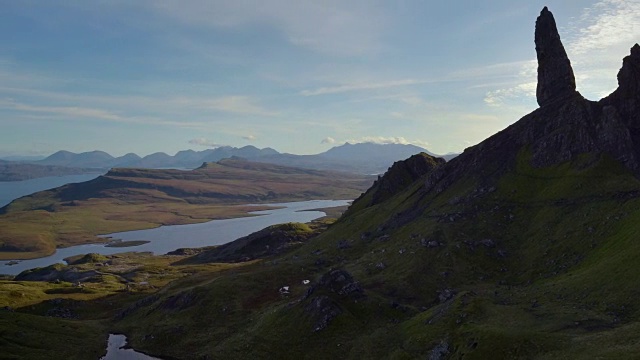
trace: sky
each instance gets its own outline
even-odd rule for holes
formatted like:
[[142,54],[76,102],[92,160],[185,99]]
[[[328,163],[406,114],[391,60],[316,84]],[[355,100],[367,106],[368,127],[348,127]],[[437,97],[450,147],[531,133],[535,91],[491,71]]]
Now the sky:
[[161,151],[172,155],[179,150],[252,145],[295,154],[315,154],[346,142],[412,143],[438,154],[460,152],[499,131],[538,107],[535,99],[536,71],[534,36],[535,19],[545,5],[553,12],[563,42],[573,66],[578,89],[587,99],[598,100],[617,88],[616,75],[631,47],[640,40],[640,0],[496,0],[481,2],[473,0],[398,0],[394,1],[360,0],[104,0],[0,1],[0,156],[47,155],[59,150],[78,152],[101,150],[118,157],[132,151],[142,156]]

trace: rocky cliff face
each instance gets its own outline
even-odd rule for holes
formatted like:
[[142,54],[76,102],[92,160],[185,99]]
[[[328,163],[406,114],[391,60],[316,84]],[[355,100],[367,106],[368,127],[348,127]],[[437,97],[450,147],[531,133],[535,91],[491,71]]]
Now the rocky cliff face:
[[619,87],[614,93],[598,102],[586,100],[575,89],[575,82],[572,67],[561,42],[552,13],[545,7],[536,21],[535,41],[539,65],[537,95],[540,108],[527,115],[512,125],[475,146],[467,149],[460,156],[437,168],[427,177],[425,190],[440,192],[464,177],[473,177],[481,184],[494,185],[494,180],[513,167],[516,157],[522,149],[531,153],[530,164],[536,167],[546,167],[575,159],[580,154],[607,154],[640,176],[640,47],[637,43],[631,50],[631,54],[625,58],[618,76]]
[[364,201],[368,203],[364,206],[374,205],[382,202],[390,198],[407,187],[423,176],[429,173],[439,166],[446,163],[443,158],[437,158],[423,152],[412,156],[405,160],[395,162],[384,175],[380,177],[374,183],[356,202]]

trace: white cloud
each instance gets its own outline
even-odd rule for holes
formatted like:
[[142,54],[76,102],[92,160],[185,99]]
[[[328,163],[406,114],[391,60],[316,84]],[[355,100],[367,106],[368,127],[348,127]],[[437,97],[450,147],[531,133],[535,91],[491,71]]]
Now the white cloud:
[[189,144],[210,147],[215,148],[225,146],[214,142],[210,141],[205,138],[195,138],[190,140],[189,139]]
[[524,97],[532,98],[536,96],[536,90],[537,82],[529,82],[527,83],[519,84],[513,87],[491,91],[487,92],[485,96],[484,101],[487,105],[492,106],[500,106],[504,105],[505,101],[516,99],[520,99]]
[[242,138],[246,140],[252,141],[257,139],[258,138],[254,135],[250,134],[250,135],[243,136]]
[[516,80],[516,82],[511,82],[505,87],[489,91],[485,94],[484,103],[493,107],[497,107],[514,102],[531,101],[536,98],[537,76],[537,60],[530,60],[505,64],[499,67],[505,71],[504,75]]
[[568,48],[571,53],[575,55],[580,55],[589,53],[595,50],[604,50],[620,44],[629,48],[640,38],[640,0],[603,0],[595,4],[590,8],[586,8],[575,27],[572,35],[577,38],[569,44]]
[[410,141],[403,137],[395,137],[373,136],[366,136],[358,139],[347,140],[348,143],[356,144],[359,143],[364,143],[387,144],[399,144],[406,145],[410,144],[419,146],[424,147],[429,146],[429,143],[424,141],[418,140],[414,140]]
[[321,144],[333,144],[337,141],[333,138],[331,137],[328,137],[324,138],[321,142]]
[[591,7],[584,10],[582,15],[568,26],[566,47],[574,69],[578,90],[584,95],[590,98],[598,99],[611,93],[617,86],[616,74],[621,66],[623,57],[629,55],[629,50],[640,38],[640,0],[601,0]]

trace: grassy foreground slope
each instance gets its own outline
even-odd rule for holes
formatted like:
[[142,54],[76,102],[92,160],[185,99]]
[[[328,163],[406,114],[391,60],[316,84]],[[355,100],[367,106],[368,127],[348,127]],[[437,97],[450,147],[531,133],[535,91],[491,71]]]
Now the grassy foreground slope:
[[240,204],[309,200],[314,199],[347,199],[356,197],[370,185],[372,177],[349,174],[317,171],[231,159],[205,165],[193,171],[138,169],[114,169],[105,175],[85,183],[71,184],[18,199],[0,210],[0,259],[29,258],[49,255],[59,247],[102,241],[96,235],[114,232],[156,227],[162,225],[186,224],[216,219],[243,216],[257,208],[240,207],[234,206]]
[[[618,75],[619,89],[598,103],[584,99],[575,89],[575,79],[551,13],[545,7],[536,21],[535,41],[539,64],[538,102],[542,107],[445,164],[414,157],[428,172],[405,181],[413,168],[409,160],[395,167],[352,205],[342,218],[324,233],[287,254],[248,266],[211,282],[173,282],[171,291],[116,320],[114,327],[129,334],[134,347],[176,358],[248,358],[535,359],[638,359],[640,344],[636,335],[640,327],[639,272],[640,196],[640,45],[633,46]],[[173,298],[188,299],[170,310],[162,305]]]
[[[82,332],[95,349],[106,342],[106,332],[126,333],[132,347],[165,358],[191,359],[266,358],[357,358],[524,359],[629,358],[640,350],[636,335],[640,327],[640,311],[637,264],[640,248],[635,236],[640,232],[640,182],[634,174],[606,155],[582,155],[573,160],[544,168],[530,166],[531,153],[524,148],[493,187],[486,187],[483,177],[471,177],[439,193],[423,191],[428,173],[402,190],[382,193],[389,197],[380,202],[372,201],[380,187],[375,186],[355,202],[345,215],[321,234],[265,258],[230,264],[219,263],[231,249],[246,249],[258,255],[265,244],[282,245],[279,232],[267,229],[218,251],[202,252],[192,257],[168,256],[119,255],[109,260],[89,258],[58,270],[76,267],[81,271],[99,270],[98,279],[79,290],[66,282],[5,281],[0,287],[15,312],[0,312],[11,354],[37,354],[31,346],[35,338],[23,339],[30,350],[18,347],[16,337],[53,326],[70,333]],[[49,311],[67,313],[67,308],[76,318],[38,322]],[[292,244],[307,227],[287,225],[285,241]],[[90,347],[60,357],[82,357]],[[90,261],[109,262],[109,267],[97,266]],[[43,347],[57,348],[56,344],[44,342]],[[387,178],[404,178],[401,172]]]
[[[421,181],[386,201],[369,206],[367,197],[360,198],[346,215],[324,233],[286,255],[217,278],[215,282],[178,280],[155,301],[140,307],[115,323],[115,328],[130,335],[134,347],[175,358],[232,358],[236,357],[269,358],[427,358],[440,350],[450,358],[478,359],[549,358],[626,358],[640,350],[635,334],[640,328],[639,290],[633,285],[640,280],[636,259],[640,256],[640,244],[634,238],[640,231],[640,181],[618,163],[606,157],[591,159],[585,157],[541,170],[529,166],[530,154],[523,150],[512,170],[501,178],[496,189],[484,189],[472,180],[438,194],[420,194]],[[185,299],[178,308],[168,309],[161,304],[176,298]],[[285,285],[291,287],[285,295],[278,290]],[[416,215],[416,207],[425,210]]]

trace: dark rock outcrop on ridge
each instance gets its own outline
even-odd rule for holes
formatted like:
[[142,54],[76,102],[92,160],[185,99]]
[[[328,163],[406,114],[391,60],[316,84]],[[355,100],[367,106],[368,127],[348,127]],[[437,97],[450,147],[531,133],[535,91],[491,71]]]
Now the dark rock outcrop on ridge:
[[553,15],[545,6],[536,22],[535,33],[535,40],[538,65],[538,81],[536,94],[538,103],[541,107],[550,104],[554,102],[563,100],[577,95],[575,79],[571,64],[560,38]]
[[437,167],[447,162],[442,158],[437,158],[423,152],[412,156],[405,160],[396,162],[380,178],[361,196],[364,197],[371,193],[371,201],[369,206],[380,203],[396,194],[421,177],[427,174]]
[[495,186],[498,178],[515,166],[516,157],[524,150],[530,157],[530,164],[535,167],[546,167],[575,159],[582,154],[606,155],[618,161],[638,176],[640,172],[640,47],[637,43],[631,50],[631,54],[625,58],[618,76],[619,88],[609,96],[597,102],[585,99],[576,91],[572,69],[561,42],[551,13],[545,8],[538,19],[536,29],[536,47],[538,52],[539,68],[538,101],[542,106],[512,125],[478,144],[465,150],[462,154],[447,163],[437,167],[425,177],[425,192],[434,191],[438,194],[460,179],[472,177],[482,186]]
[[[303,224],[295,223],[284,223],[270,226],[246,236],[219,246],[210,247],[204,248],[200,251],[196,250],[194,256],[177,262],[176,264],[185,264],[223,262],[240,262],[252,260],[280,254],[294,246],[300,245],[316,234],[316,232],[312,231]],[[181,251],[168,253],[174,255],[180,255],[188,252],[188,248]]]

